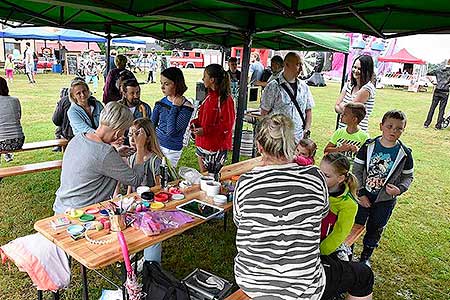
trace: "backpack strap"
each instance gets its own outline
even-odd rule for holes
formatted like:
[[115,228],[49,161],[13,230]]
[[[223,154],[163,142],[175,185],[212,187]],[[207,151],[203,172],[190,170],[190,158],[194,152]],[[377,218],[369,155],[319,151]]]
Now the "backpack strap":
[[302,120],[302,127],[304,131],[306,127],[306,120],[304,115],[300,108],[300,107],[296,99],[296,96],[294,95],[286,84],[285,82],[281,83],[280,80],[279,76],[276,80],[279,86],[283,88],[286,92],[290,98],[299,114]]

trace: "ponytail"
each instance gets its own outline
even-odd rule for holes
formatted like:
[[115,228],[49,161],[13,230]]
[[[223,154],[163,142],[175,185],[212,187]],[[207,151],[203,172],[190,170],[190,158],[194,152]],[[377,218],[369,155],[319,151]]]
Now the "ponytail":
[[357,179],[350,171],[351,164],[347,157],[341,153],[337,152],[332,152],[334,153],[329,153],[324,156],[322,160],[332,165],[335,171],[339,175],[344,175],[345,177],[344,183],[348,186],[350,192],[356,201],[358,199],[357,195],[358,183]]
[[218,64],[211,64],[207,66],[205,70],[208,74],[210,78],[214,78],[216,87],[219,94],[220,103],[222,104],[227,98],[231,95],[230,80],[228,73],[224,70],[222,66]]

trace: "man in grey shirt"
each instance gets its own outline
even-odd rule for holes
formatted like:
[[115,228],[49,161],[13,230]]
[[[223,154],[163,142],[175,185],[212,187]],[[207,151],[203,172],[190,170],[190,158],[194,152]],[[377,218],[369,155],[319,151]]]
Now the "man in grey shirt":
[[[70,142],[65,152],[63,160],[60,186],[56,193],[56,198],[53,208],[56,214],[63,213],[70,208],[79,208],[94,204],[109,199],[113,194],[118,180],[127,185],[136,186],[140,184],[144,176],[143,155],[147,136],[143,130],[136,136],[136,165],[132,169],[123,161],[120,154],[112,144],[123,138],[125,130],[129,128],[133,121],[133,116],[130,111],[125,105],[115,102],[110,102],[105,107],[100,116],[100,125],[95,132],[76,135]],[[121,148],[124,152],[128,152],[129,148]]]

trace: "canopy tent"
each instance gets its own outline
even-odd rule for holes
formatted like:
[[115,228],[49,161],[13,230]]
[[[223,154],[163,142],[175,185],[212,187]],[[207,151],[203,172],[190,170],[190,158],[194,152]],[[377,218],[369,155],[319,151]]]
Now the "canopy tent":
[[0,33],[0,37],[8,38],[23,39],[50,40],[68,41],[75,42],[106,42],[106,38],[79,30],[65,29],[61,29],[49,27],[23,27],[19,28],[10,28],[6,29]]
[[142,45],[146,45],[146,41],[145,40],[133,38],[132,37],[130,38],[113,38],[111,41],[112,44],[131,44]]
[[[225,46],[234,45],[239,42],[244,45],[243,54],[241,85],[247,85],[250,54],[253,35],[257,32],[280,30],[351,32],[359,32],[384,38],[408,35],[419,33],[443,33],[450,32],[450,2],[446,0],[412,1],[396,0],[365,0],[361,1],[323,0],[256,0],[234,1],[212,0],[185,0],[179,1],[167,0],[101,1],[81,0],[77,1],[67,0],[24,0],[18,1],[0,0],[0,18],[6,23],[13,21],[38,25],[55,26],[93,31],[119,34],[123,36],[143,35],[157,38],[161,40],[180,39],[188,39]],[[247,94],[247,89],[241,89],[237,107],[237,121],[235,127],[233,161],[239,160],[239,153],[242,122]]]
[[403,49],[402,49],[398,52],[394,54],[389,56],[379,57],[378,60],[382,62],[407,63],[410,64],[417,64],[421,65],[426,64],[426,62],[420,59],[415,57],[408,52],[404,47]]

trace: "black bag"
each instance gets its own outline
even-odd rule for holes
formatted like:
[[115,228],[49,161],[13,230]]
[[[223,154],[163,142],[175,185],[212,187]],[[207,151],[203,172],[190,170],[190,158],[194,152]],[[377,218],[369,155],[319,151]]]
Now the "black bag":
[[143,268],[143,290],[146,294],[145,300],[190,300],[189,292],[188,289],[184,283],[177,279],[171,274],[160,267],[158,263],[146,261]]

